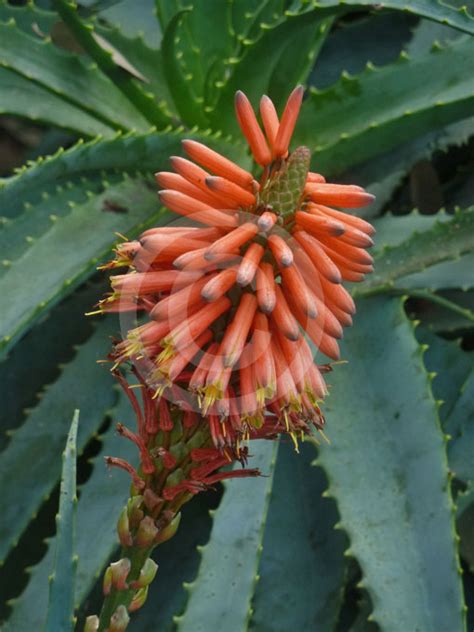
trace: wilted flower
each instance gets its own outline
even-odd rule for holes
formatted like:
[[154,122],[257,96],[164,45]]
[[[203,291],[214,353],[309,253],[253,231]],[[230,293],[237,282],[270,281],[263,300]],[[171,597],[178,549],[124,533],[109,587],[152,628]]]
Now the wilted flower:
[[264,133],[246,96],[238,91],[235,102],[237,118],[256,163],[262,168],[260,179],[196,140],[183,140],[183,147],[190,159],[171,157],[173,171],[156,173],[161,203],[186,219],[186,224],[162,226],[146,230],[138,240],[118,245],[115,260],[106,267],[129,266],[130,272],[111,277],[112,294],[99,303],[101,311],[144,311],[150,319],[127,332],[126,339],[116,345],[112,356],[117,364],[130,359],[138,369],[146,394],[145,408],[154,410],[152,417],[144,417],[143,433],[133,438],[142,454],[142,469],[146,474],[146,436],[174,429],[170,405],[208,424],[213,443],[191,451],[191,462],[202,463],[165,495],[171,498],[178,490],[192,493],[224,476],[215,472],[227,461],[246,456],[240,445],[242,439],[273,436],[286,431],[295,440],[315,428],[321,430],[325,420],[318,406],[328,392],[322,375],[331,366],[315,364],[314,349],[334,360],[339,358],[338,342],[344,326],[350,325],[356,306],[341,281],[360,281],[372,268],[372,258],[365,250],[372,245],[373,227],[364,220],[332,207],[353,208],[368,205],[374,197],[358,186],[329,184],[321,174],[310,171],[310,150],[304,146],[288,152],[303,96],[302,86],[292,91],[280,120],[271,100],[264,95],[259,103]]

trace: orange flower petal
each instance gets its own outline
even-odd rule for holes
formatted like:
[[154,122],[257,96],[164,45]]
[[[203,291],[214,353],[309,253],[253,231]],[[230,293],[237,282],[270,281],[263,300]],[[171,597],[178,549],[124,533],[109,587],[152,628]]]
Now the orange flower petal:
[[224,367],[234,366],[239,359],[247,339],[257,306],[257,301],[255,295],[244,292],[231,322],[227,327],[221,344],[220,351],[224,358]]
[[257,271],[256,284],[256,294],[258,303],[260,310],[266,314],[270,314],[273,310],[275,306],[276,300],[275,284],[273,266],[269,263],[263,262],[265,263],[261,263]]
[[221,238],[214,242],[211,247],[206,250],[205,255],[205,259],[212,260],[216,255],[229,253],[238,248],[248,241],[257,234],[258,228],[256,224],[249,222],[247,222]]
[[267,95],[263,95],[260,101],[260,112],[264,128],[270,147],[274,148],[275,141],[279,127],[279,119],[274,105],[271,99]]
[[283,238],[275,234],[269,236],[267,241],[270,249],[279,267],[288,267],[292,265],[294,260],[293,253],[291,249],[288,245]]
[[302,230],[295,233],[294,237],[301,246],[315,267],[317,271],[328,279],[331,283],[340,283],[341,277],[338,267],[326,253],[319,243],[317,239]]
[[169,190],[163,190],[159,192],[159,197],[162,204],[171,210],[179,214],[201,223],[216,227],[229,228],[234,228],[237,224],[237,217],[228,215],[221,211],[211,208],[203,203],[177,191]]
[[222,296],[235,285],[237,273],[237,268],[234,267],[223,270],[212,278],[206,277],[207,282],[202,289],[201,294],[203,299],[209,302],[213,302]]
[[252,243],[247,250],[239,266],[236,280],[238,285],[245,286],[252,282],[256,274],[258,266],[266,250],[260,244]]
[[283,157],[289,149],[289,145],[299,113],[303,97],[304,90],[303,86],[299,86],[293,90],[288,99],[285,109],[282,115],[278,131],[274,145],[274,150],[275,156]]
[[368,222],[359,217],[322,205],[318,204],[317,208],[325,213],[325,214],[352,226],[368,234],[368,235],[372,235],[376,232],[373,226]]
[[276,302],[275,307],[271,314],[271,318],[275,328],[281,331],[285,336],[291,340],[296,340],[300,337],[300,332],[298,324],[291,310],[288,305],[286,300],[280,287],[276,283],[275,287],[276,297]]
[[243,207],[252,206],[257,202],[254,194],[234,183],[224,178],[217,176],[210,176],[205,179],[206,186],[213,192],[225,196],[225,198],[233,200],[234,202]]
[[369,193],[358,187],[351,185],[342,185],[322,183],[320,184],[312,184],[310,183],[305,186],[305,191],[315,203],[340,206],[344,208],[357,208],[366,206],[373,202],[376,197]]
[[262,166],[270,164],[272,160],[272,155],[261,129],[258,123],[253,109],[248,99],[243,92],[237,91],[235,98],[235,106],[237,119],[243,133],[246,138],[256,162]]
[[297,226],[301,227],[310,233],[319,236],[329,235],[334,236],[339,236],[345,233],[344,225],[339,221],[300,211],[295,212],[295,218]]

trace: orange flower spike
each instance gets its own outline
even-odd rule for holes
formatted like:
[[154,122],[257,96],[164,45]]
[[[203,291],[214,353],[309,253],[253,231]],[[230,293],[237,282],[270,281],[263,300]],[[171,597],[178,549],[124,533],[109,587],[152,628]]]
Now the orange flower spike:
[[244,207],[253,206],[256,202],[256,198],[254,194],[234,183],[224,178],[217,176],[208,176],[205,181],[207,186],[211,191],[234,201],[238,205]]
[[273,148],[274,146],[280,123],[278,117],[275,107],[271,99],[267,95],[263,95],[260,101],[260,112],[266,136],[271,147]]
[[300,85],[292,91],[283,112],[274,145],[274,154],[278,157],[283,157],[287,153],[292,135],[294,130],[301,106],[304,90],[303,86]]
[[205,301],[210,302],[215,301],[222,296],[233,287],[236,281],[237,273],[237,268],[234,267],[223,270],[213,277],[206,277],[208,281],[201,290],[201,296]]
[[180,215],[186,216],[198,222],[212,226],[224,228],[233,228],[237,226],[237,217],[228,215],[218,210],[210,208],[209,206],[177,191],[169,190],[163,190],[159,192],[160,202],[166,207]]
[[323,205],[317,204],[309,204],[310,207],[314,206],[316,207],[327,215],[352,226],[371,236],[375,234],[375,228],[368,222],[357,216],[351,215]]
[[284,240],[283,238],[275,234],[273,234],[268,237],[268,244],[271,251],[279,267],[288,267],[292,265],[294,257],[291,249]]
[[237,119],[243,133],[246,138],[256,162],[260,165],[264,167],[272,162],[272,155],[262,131],[258,123],[253,109],[248,99],[243,92],[237,91],[235,98],[235,106]]
[[236,279],[238,285],[242,287],[250,284],[253,280],[256,274],[258,266],[266,250],[260,244],[252,243],[247,250],[243,257],[239,267]]
[[351,185],[343,185],[322,183],[318,184],[307,183],[305,191],[315,203],[334,205],[346,208],[357,208],[366,206],[373,202],[375,198],[372,194],[368,193],[359,187]]
[[310,318],[316,318],[317,314],[317,310],[313,296],[308,288],[304,279],[301,273],[295,265],[290,267],[281,269],[282,284],[285,289],[286,296],[291,296],[292,301]]
[[154,320],[171,320],[173,325],[176,318],[181,319],[188,316],[190,311],[199,306],[203,307],[204,303],[201,297],[201,293],[202,289],[210,279],[203,275],[199,280],[171,294],[157,303],[157,305],[151,310],[150,315]]
[[232,320],[230,324],[228,325],[221,344],[220,351],[224,359],[224,366],[229,367],[234,366],[241,356],[257,307],[257,301],[255,296],[250,293],[244,293],[242,297]]
[[300,335],[300,332],[298,324],[288,305],[281,288],[276,283],[275,287],[276,297],[276,302],[275,307],[271,314],[272,322],[277,330],[279,330],[289,339],[294,341],[298,339]]
[[320,246],[318,240],[302,230],[296,232],[294,236],[296,240],[301,246],[313,264],[317,272],[321,274],[328,280],[333,283],[341,283],[341,276],[338,267]]
[[270,263],[264,262],[260,264],[260,265],[257,271],[256,282],[256,293],[258,305],[261,311],[266,314],[270,314],[274,309],[276,302],[276,293],[273,267]]
[[190,158],[215,174],[233,182],[241,187],[252,190],[254,179],[252,175],[230,160],[199,142],[187,139],[182,141],[184,149]]
[[211,262],[216,255],[229,253],[238,248],[254,237],[258,231],[257,225],[251,222],[247,222],[214,242],[206,251],[204,257]]
[[344,226],[341,222],[331,219],[322,217],[301,211],[295,212],[295,219],[298,226],[306,230],[311,234],[315,235],[318,237],[326,235],[336,236],[338,237],[344,234],[345,230]]
[[231,302],[227,297],[223,297],[215,302],[207,304],[189,318],[170,331],[170,332],[163,342],[176,350],[183,348],[194,340],[218,318],[231,307]]

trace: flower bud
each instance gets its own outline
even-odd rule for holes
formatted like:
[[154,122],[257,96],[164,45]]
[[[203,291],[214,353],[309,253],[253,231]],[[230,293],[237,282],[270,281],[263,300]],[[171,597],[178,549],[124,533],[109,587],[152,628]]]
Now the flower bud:
[[143,512],[140,508],[142,504],[143,500],[143,496],[139,495],[135,495],[129,499],[127,505],[127,509],[129,520],[129,526],[132,528],[137,526],[143,517]]
[[139,546],[144,547],[148,547],[152,545],[155,541],[158,530],[155,524],[153,519],[149,516],[145,516],[141,521],[139,525],[136,537],[136,541]]
[[177,513],[174,517],[169,524],[160,531],[159,532],[157,538],[157,543],[162,543],[168,540],[175,535],[180,523],[181,517],[181,513]]
[[117,531],[120,543],[123,547],[128,547],[132,546],[133,542],[132,536],[130,530],[128,511],[127,507],[124,507],[119,517],[117,525]]
[[124,632],[126,629],[130,620],[130,618],[126,608],[122,605],[117,607],[117,608],[111,618],[110,623],[108,628],[108,632]]
[[139,579],[131,583],[131,587],[135,589],[143,588],[149,585],[153,580],[155,576],[158,569],[158,565],[149,557],[145,562],[140,572]]
[[148,586],[145,586],[137,591],[128,608],[128,612],[133,612],[137,610],[142,607],[146,600],[148,593]]
[[111,582],[114,588],[119,591],[128,589],[128,585],[126,582],[126,580],[131,568],[131,561],[127,558],[123,558],[116,562],[110,564],[107,570],[111,569]]
[[84,627],[83,632],[95,632],[98,630],[99,626],[99,620],[98,616],[95,615],[87,616]]

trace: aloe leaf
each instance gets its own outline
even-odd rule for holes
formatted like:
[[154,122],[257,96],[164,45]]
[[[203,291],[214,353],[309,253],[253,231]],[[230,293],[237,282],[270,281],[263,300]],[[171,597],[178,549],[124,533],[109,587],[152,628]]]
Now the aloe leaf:
[[77,558],[75,554],[76,516],[77,499],[76,492],[76,448],[79,417],[79,411],[76,410],[72,421],[63,455],[63,463],[60,490],[59,512],[56,517],[56,526],[57,530],[54,565],[53,573],[50,577],[50,589],[46,623],[44,628],[45,632],[55,632],[59,630],[72,630],[74,618],[74,588],[77,565]]
[[[73,207],[69,214],[52,222],[50,230],[40,236],[20,258],[13,261],[7,272],[0,278],[0,294],[9,299],[4,308],[0,335],[4,352],[18,339],[47,308],[56,303],[95,271],[98,259],[108,255],[116,231],[133,235],[143,224],[144,220],[156,220],[160,217],[158,200],[153,188],[148,187],[144,179],[126,179],[121,183],[84,203]],[[110,204],[123,209],[121,213],[107,212]],[[94,232],[90,230],[91,221],[94,221]]]
[[[100,453],[94,460],[92,474],[85,484],[81,486],[77,510],[76,551],[78,560],[76,576],[74,604],[78,605],[85,599],[117,545],[116,523],[120,511],[128,496],[128,480],[126,474],[117,470],[108,470],[103,460],[104,455],[113,455],[133,462],[136,457],[134,446],[118,435],[115,430],[115,422],[100,438],[102,444]],[[56,538],[52,538],[48,543],[48,551],[39,563],[31,569],[29,582],[21,595],[11,602],[12,610],[6,625],[6,630],[29,630],[40,629],[46,617],[47,601],[47,578],[52,566]],[[128,425],[130,414],[130,407],[127,398],[120,393],[117,406],[110,412],[113,422],[120,421]],[[91,546],[91,533],[94,533],[93,546]]]
[[92,25],[84,23],[79,17],[76,5],[66,0],[53,0],[53,5],[77,41],[92,58],[104,74],[111,79],[116,88],[121,92],[149,124],[154,125],[158,129],[162,129],[168,126],[171,121],[167,115],[156,102],[153,95],[145,91],[132,76],[125,72],[115,63],[112,53],[104,49],[94,36]]
[[116,396],[112,390],[112,379],[107,367],[96,362],[106,357],[110,343],[109,336],[117,332],[118,326],[113,318],[100,324],[91,338],[80,346],[74,358],[66,364],[57,380],[47,388],[38,404],[32,409],[22,426],[13,433],[9,444],[0,456],[0,490],[3,500],[3,516],[0,526],[0,559],[4,559],[44,500],[52,491],[60,476],[60,456],[69,428],[71,412],[76,408],[81,409],[81,423],[79,429],[77,450],[82,450],[92,434],[98,430],[106,412],[114,403]]
[[[335,175],[414,138],[472,115],[473,96],[471,82],[471,61],[474,50],[474,39],[462,38],[454,43],[436,47],[429,54],[413,57],[404,54],[396,63],[379,68],[369,64],[361,75],[355,76],[343,75],[340,81],[325,90],[311,89],[309,98],[304,102],[294,137],[294,143],[307,145],[311,148],[315,165],[325,174]],[[430,75],[429,91],[422,79]]]
[[431,394],[429,378],[423,366],[422,354],[413,334],[413,327],[404,312],[402,300],[383,297],[359,300],[356,322],[346,335],[342,354],[351,360],[347,368],[341,367],[331,375],[331,394],[326,404],[330,445],[321,445],[318,462],[324,468],[329,481],[328,494],[336,499],[343,529],[347,532],[351,544],[348,553],[356,557],[363,571],[362,586],[369,592],[374,608],[371,617],[384,631],[444,629],[460,632],[465,628],[459,565],[452,521],[453,504],[450,496],[444,437],[438,425],[436,403]]
[[328,485],[323,473],[319,468],[310,467],[315,455],[314,447],[308,443],[301,444],[299,455],[289,443],[281,442],[279,450],[263,542],[263,551],[258,571],[259,579],[252,605],[252,614],[250,630],[257,632],[286,632],[290,630],[312,630],[317,623],[317,630],[334,630],[342,600],[346,564],[343,555],[346,545],[345,535],[334,528],[339,519],[334,502],[321,496]]
[[184,123],[192,126],[197,125],[205,129],[208,125],[207,118],[202,109],[202,99],[195,93],[193,82],[193,75],[185,71],[180,65],[176,47],[179,40],[179,30],[186,16],[190,9],[188,8],[175,14],[170,21],[164,33],[162,44],[162,53],[164,66],[164,70],[174,103],[174,105]]
[[[0,451],[4,449],[8,443],[11,432],[20,426],[37,402],[45,385],[50,384],[57,378],[61,371],[61,365],[70,360],[75,354],[75,346],[84,342],[94,332],[94,320],[82,317],[107,289],[107,285],[104,280],[100,283],[91,283],[80,289],[48,313],[46,317],[23,338],[0,364],[0,382],[8,397],[4,399],[0,412]],[[43,353],[46,347],[48,354]]]
[[[133,174],[138,170],[143,173],[151,174],[160,169],[168,168],[168,159],[170,155],[182,153],[181,140],[184,136],[183,132],[157,132],[141,135],[131,133],[104,140],[98,139],[85,143],[80,141],[68,150],[60,149],[55,155],[42,157],[35,162],[19,169],[14,176],[0,180],[0,206],[3,216],[12,217],[25,212],[25,204],[35,205],[45,192],[51,196],[59,185],[69,186],[80,185],[83,177],[97,177],[108,178],[111,173],[126,171]],[[206,133],[194,134],[190,133],[185,136],[204,142],[245,167],[249,166],[249,160],[246,156],[244,146],[222,141]],[[52,208],[55,201],[51,200]]]
[[[423,288],[434,290],[453,288],[468,289],[474,285],[474,254],[468,254],[453,261],[448,261],[433,265],[421,271],[401,277],[397,282],[401,287],[410,289]],[[374,254],[383,257],[384,248],[397,246],[410,237],[416,240],[416,235],[421,232],[432,229],[438,223],[449,222],[454,216],[442,212],[432,215],[421,215],[413,211],[410,215],[398,216],[387,215],[372,221],[377,231]]]
[[250,614],[251,601],[255,587],[257,570],[273,477],[273,472],[276,455],[276,443],[264,441],[255,442],[252,448],[252,467],[258,467],[265,476],[255,479],[226,482],[224,497],[215,515],[209,543],[202,550],[202,558],[197,579],[191,584],[186,586],[189,592],[189,599],[183,615],[176,618],[178,632],[228,629],[236,632],[246,630]]
[[18,28],[31,35],[36,34],[41,34],[48,35],[51,29],[58,19],[57,14],[43,9],[32,2],[29,2],[22,6],[12,5],[6,0],[0,0],[0,22],[7,22],[13,19]]
[[474,462],[473,458],[474,450],[474,362],[472,370],[463,387],[459,398],[449,416],[445,425],[445,429],[452,438],[448,445],[448,458],[450,467],[454,472],[457,477],[468,483],[474,481]]
[[8,68],[31,81],[33,77],[35,82],[67,102],[93,115],[100,121],[113,129],[146,131],[151,126],[120,92],[114,84],[95,67],[85,62],[78,56],[60,49],[52,44],[49,39],[41,41],[28,35],[16,27],[14,20],[7,23],[0,23],[0,62],[2,66]]
[[429,229],[422,232],[412,234],[409,238],[395,246],[388,247],[375,256],[375,271],[371,278],[367,279],[356,293],[362,295],[376,292],[384,288],[390,288],[401,279],[439,263],[457,258],[474,250],[474,242],[472,235],[474,224],[474,210],[468,210],[461,212],[457,212],[449,221],[437,222]]
[[[237,133],[238,125],[235,119],[233,101],[236,90],[243,90],[256,107],[261,94],[268,91],[271,98],[275,97],[276,105],[281,106],[288,95],[288,87],[305,80],[310,69],[305,63],[302,68],[302,55],[314,60],[327,34],[329,23],[321,19],[315,10],[306,15],[283,18],[261,29],[261,33],[244,47],[240,56],[229,63],[229,76],[222,87],[219,97],[209,116],[214,127],[233,133]],[[287,87],[283,86],[283,76],[279,76],[280,64],[284,54],[289,58],[284,60],[284,76]],[[271,90],[272,84],[275,91],[275,96]]]
[[454,341],[445,339],[436,335],[425,327],[419,326],[416,330],[417,339],[426,349],[423,356],[424,363],[428,372],[433,376],[432,387],[434,396],[440,406],[439,413],[441,422],[445,424],[458,400],[462,389],[473,367],[474,360],[469,353],[464,351],[461,347],[461,340]]
[[[473,326],[473,322],[462,313],[456,313],[436,303],[427,303],[425,309],[422,305],[418,312],[418,316],[422,318],[422,323],[437,333],[446,334],[452,336],[460,336],[469,331]],[[447,290],[439,293],[453,303],[474,313],[474,291],[452,290]]]
[[97,135],[110,136],[114,134],[114,128],[104,123],[75,105],[68,102],[39,85],[7,68],[0,68],[0,83],[1,87],[0,102],[0,114],[12,114],[26,118],[34,122],[40,122],[68,129],[88,137]]
[[[123,31],[118,28],[105,27],[101,25],[95,25],[96,34],[104,38],[106,42],[113,46],[116,52],[122,56],[124,62],[132,67],[134,71],[128,70],[133,76],[137,76],[137,80],[141,82],[145,91],[153,93],[161,109],[169,116],[175,113],[169,87],[166,80],[162,54],[159,49],[148,46],[140,35],[133,38],[125,36]],[[128,66],[123,66],[126,70]]]
[[[439,22],[468,33],[474,34],[474,17],[465,5],[458,7],[442,0],[413,0],[408,4],[403,0],[388,0],[376,7],[398,10]],[[297,0],[292,6],[293,11],[299,11],[307,6],[311,9],[316,8],[324,14],[343,13],[354,9],[375,7],[372,0]]]

